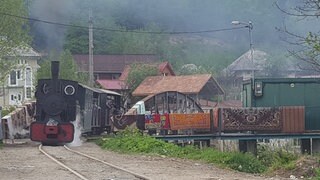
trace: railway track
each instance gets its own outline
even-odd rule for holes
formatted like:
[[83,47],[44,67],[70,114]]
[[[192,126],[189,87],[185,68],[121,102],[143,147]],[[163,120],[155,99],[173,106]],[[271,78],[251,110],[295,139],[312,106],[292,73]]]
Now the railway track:
[[97,158],[81,152],[77,151],[71,149],[66,146],[62,147],[63,146],[54,146],[56,147],[48,146],[44,147],[40,144],[38,148],[41,153],[42,153],[49,158],[76,176],[80,179],[84,180],[97,179],[136,179],[151,180],[147,177],[118,166],[104,161]]

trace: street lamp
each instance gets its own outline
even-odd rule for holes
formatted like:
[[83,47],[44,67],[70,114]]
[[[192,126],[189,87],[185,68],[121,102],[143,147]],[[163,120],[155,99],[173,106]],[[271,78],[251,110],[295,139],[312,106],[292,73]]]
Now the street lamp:
[[251,21],[248,22],[248,23],[240,21],[232,21],[231,24],[236,25],[244,25],[244,27],[248,28],[249,32],[250,48],[251,59],[252,65],[251,64],[252,68],[251,70],[253,71],[251,73],[253,81],[253,86],[251,87],[254,87],[254,79],[255,75],[254,72],[255,74],[254,69],[254,65],[253,50],[252,36],[252,32],[251,34],[253,27],[253,25]]

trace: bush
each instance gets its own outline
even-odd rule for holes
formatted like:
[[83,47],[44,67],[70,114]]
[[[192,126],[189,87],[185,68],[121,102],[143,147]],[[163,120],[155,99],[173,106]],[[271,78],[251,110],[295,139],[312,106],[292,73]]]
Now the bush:
[[3,117],[7,115],[15,110],[15,107],[13,106],[8,107],[10,108],[4,109],[1,111],[1,117]]
[[272,150],[266,146],[262,145],[261,145],[259,146],[258,147],[258,158],[261,163],[263,163],[263,165],[271,168],[272,169],[276,169],[283,168],[287,170],[289,170],[295,168],[295,163],[293,163],[297,160],[298,156],[292,153],[287,152],[280,149],[275,151],[276,150]]
[[230,159],[225,163],[229,164],[227,165],[233,169],[244,172],[253,173],[261,173],[265,171],[267,169],[266,166],[261,163],[256,157],[251,154],[247,153],[246,154],[240,153],[233,153],[233,154]]
[[173,144],[166,143],[163,141],[157,140],[154,138],[150,136],[145,136],[142,134],[137,130],[126,130],[122,132],[121,132],[116,136],[113,138],[104,138],[99,141],[98,144],[104,148],[110,149],[116,151],[125,152],[146,153],[153,153],[163,155],[170,155],[175,154],[175,152],[179,147]]

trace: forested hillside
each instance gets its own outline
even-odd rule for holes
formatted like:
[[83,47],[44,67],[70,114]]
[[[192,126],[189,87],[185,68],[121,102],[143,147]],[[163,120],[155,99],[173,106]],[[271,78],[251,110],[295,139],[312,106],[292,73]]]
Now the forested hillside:
[[278,6],[284,9],[291,9],[303,1],[284,0],[279,1],[243,0],[239,1],[229,0],[206,0],[202,1],[186,0],[97,0],[70,0],[66,1],[60,0],[53,1],[47,0],[28,1],[28,8],[31,18],[46,20],[55,23],[49,24],[37,21],[30,21],[30,27],[34,45],[38,50],[47,52],[68,49],[74,54],[88,54],[88,30],[89,12],[92,12],[94,40],[94,54],[157,54],[164,60],[170,61],[177,72],[183,64],[196,64],[202,72],[217,73],[249,49],[249,39],[248,28],[243,25],[235,26],[230,23],[234,20],[253,23],[252,36],[253,46],[269,53],[276,61],[285,58],[290,45],[282,40],[287,40],[288,35],[280,31],[286,29],[304,36],[309,31],[319,28],[319,24],[298,20],[297,18],[287,15],[280,10]]

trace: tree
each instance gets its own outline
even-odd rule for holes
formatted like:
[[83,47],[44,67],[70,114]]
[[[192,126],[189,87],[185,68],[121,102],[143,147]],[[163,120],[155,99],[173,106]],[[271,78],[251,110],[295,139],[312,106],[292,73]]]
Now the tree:
[[161,52],[165,46],[164,43],[168,44],[168,36],[164,35],[150,34],[149,31],[158,32],[160,31],[159,28],[154,25],[150,25],[143,30],[141,29],[134,32],[120,32],[114,33],[113,37],[110,43],[107,48],[107,52],[111,53],[122,54],[161,54]]
[[130,70],[128,74],[128,78],[126,80],[126,84],[128,88],[129,90],[130,88],[130,94],[134,91],[145,78],[149,76],[154,76],[158,74],[158,71],[157,66],[149,65],[151,64],[145,64],[135,63],[130,66]]
[[22,16],[27,17],[27,10],[24,3],[24,0],[0,0],[0,19],[1,17],[0,26],[0,72],[1,70],[0,82],[3,83],[6,76],[14,65],[14,58],[17,53],[17,49],[26,48],[30,40],[30,36],[28,34],[28,21],[25,19],[18,18],[14,16]]
[[[64,49],[69,49],[72,53],[73,54],[88,54],[89,52],[88,29],[85,29],[75,28],[72,27],[68,29],[66,37],[66,41],[64,45]],[[93,42],[94,48],[93,53],[96,54],[103,54],[107,53],[107,51],[106,46],[110,43],[112,35],[112,33],[102,31],[94,30],[93,37]]]
[[[313,33],[311,29],[306,35],[299,35],[290,31],[286,28],[284,28],[284,32],[291,38],[294,40],[286,40],[288,43],[297,47],[297,49],[289,50],[289,53],[295,57],[302,62],[297,65],[302,69],[311,71],[320,72],[320,32],[314,32]],[[284,13],[292,17],[297,18],[300,20],[312,20],[318,23],[318,19],[320,16],[320,0],[303,0],[296,4],[295,3],[295,7],[289,10],[283,9],[285,8],[280,7],[279,3],[276,3],[276,6]]]
[[[82,74],[78,72],[77,73],[78,69],[77,66],[74,61],[71,53],[67,49],[60,54],[60,55],[58,59],[60,62],[59,79],[63,79],[77,81],[81,83],[87,84],[88,80],[88,74]],[[51,61],[56,60],[57,60],[55,54],[51,53],[47,60],[44,60],[40,65],[40,67],[37,73],[37,79],[47,79],[51,78]]]
[[180,76],[181,75],[185,75],[200,74],[206,74],[210,72],[207,72],[204,68],[200,66],[196,66],[195,64],[186,64],[184,65],[183,65],[179,71]]
[[141,83],[146,77],[150,76],[154,76],[158,75],[158,70],[157,66],[152,65],[148,64],[135,63],[130,65],[130,68],[127,79],[125,81],[126,89],[129,89],[129,91],[123,91],[122,96],[123,105],[124,104],[126,104],[128,99],[132,100],[131,101],[131,102],[135,102],[137,100],[130,98],[132,93]]

